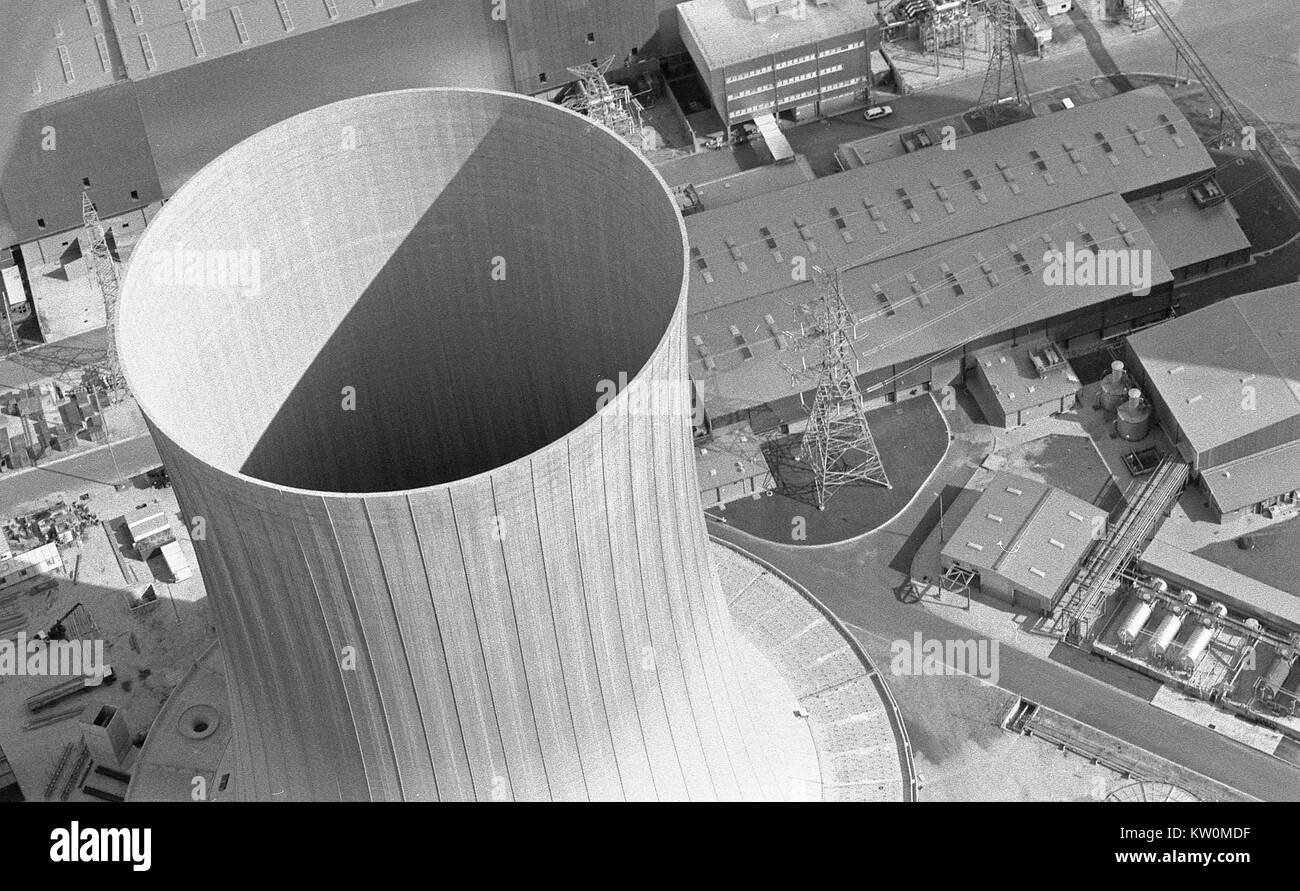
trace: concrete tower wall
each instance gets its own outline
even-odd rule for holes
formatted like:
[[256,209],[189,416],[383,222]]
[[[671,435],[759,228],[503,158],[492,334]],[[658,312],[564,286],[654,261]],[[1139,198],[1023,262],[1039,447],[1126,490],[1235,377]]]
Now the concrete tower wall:
[[[680,411],[628,411],[628,392],[598,410],[599,383],[627,374],[632,388],[685,382],[685,234],[662,179],[620,140],[577,115],[535,100],[487,91],[416,90],[351,99],[289,119],[238,145],[195,176],[155,220],[136,252],[123,289],[119,343],[124,371],[148,419],[187,517],[202,518],[205,537],[196,543],[231,681],[238,788],[247,797],[283,799],[757,799],[783,796],[770,743],[754,724],[732,648],[733,633],[710,562],[694,479],[688,415]],[[220,278],[214,257],[242,258],[246,275]]]

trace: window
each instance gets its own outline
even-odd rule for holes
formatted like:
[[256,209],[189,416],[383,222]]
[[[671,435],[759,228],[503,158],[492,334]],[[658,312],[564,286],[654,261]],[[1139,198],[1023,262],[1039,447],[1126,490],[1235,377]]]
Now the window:
[[139,195],[137,190],[131,190],[130,194],[131,200],[139,200]]
[[639,52],[639,47],[635,46],[631,48],[630,55],[634,58],[638,56]]
[[38,228],[42,230],[46,228],[46,221],[42,218],[38,218],[36,222]]
[[539,83],[546,83],[548,79],[546,73],[542,72],[544,73],[539,73],[538,78]]
[[586,36],[586,40],[587,44],[595,44],[595,32],[588,32]]

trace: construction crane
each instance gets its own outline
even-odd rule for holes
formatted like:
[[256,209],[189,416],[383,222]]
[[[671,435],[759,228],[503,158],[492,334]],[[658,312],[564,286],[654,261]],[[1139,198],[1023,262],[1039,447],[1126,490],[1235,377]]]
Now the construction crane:
[[1027,90],[1019,57],[1015,48],[1018,29],[1015,10],[1010,0],[988,0],[987,10],[991,27],[989,57],[989,64],[977,106],[978,113],[990,128],[1023,118],[1029,103]]
[[643,150],[641,107],[627,86],[609,83],[606,76],[614,61],[614,55],[601,62],[585,64],[567,69],[578,78],[578,92],[570,106],[607,126],[639,151]]
[[105,307],[107,345],[105,357],[102,364],[91,369],[92,375],[96,380],[91,383],[101,385],[110,395],[111,401],[117,401],[126,389],[118,364],[116,344],[116,336],[120,283],[117,267],[107,242],[106,233],[94,204],[87,192],[83,191],[82,204],[83,230],[82,234],[83,250],[92,270]]
[[838,271],[829,274],[814,265],[813,270],[820,287],[820,297],[815,309],[815,319],[811,332],[803,338],[808,345],[820,348],[821,360],[817,367],[818,383],[802,443],[803,457],[814,475],[814,492],[818,509],[822,511],[837,488],[849,483],[866,482],[892,489],[868,423],[862,395],[856,381],[855,321],[842,293]]

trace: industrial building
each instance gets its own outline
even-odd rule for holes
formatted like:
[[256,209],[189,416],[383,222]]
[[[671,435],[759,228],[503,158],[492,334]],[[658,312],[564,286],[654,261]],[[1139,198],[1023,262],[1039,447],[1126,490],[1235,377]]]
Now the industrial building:
[[1067,358],[1046,339],[1010,347],[1001,347],[978,351],[974,355],[974,373],[970,379],[969,388],[989,425],[1005,428],[1020,426],[1036,419],[1070,411],[1075,407],[1077,395],[1081,385]]
[[87,188],[105,219],[136,211],[169,196],[198,169],[237,142],[281,120],[320,105],[374,91],[435,86],[511,89],[528,94],[552,91],[575,79],[567,67],[613,56],[620,71],[646,58],[683,52],[672,0],[510,0],[506,3],[435,0],[205,0],[201,5],[169,0],[128,0],[106,4],[72,0],[43,0],[24,11],[25,20],[0,49],[0,56],[12,49],[17,70],[30,71],[30,80],[13,79],[0,87],[0,247],[50,238],[81,226],[80,190]]
[[[777,744],[756,721],[735,634],[712,566],[694,473],[689,407],[637,409],[641,395],[685,388],[686,236],[671,193],[647,162],[612,133],[555,104],[499,92],[430,89],[382,93],[328,105],[274,125],[230,150],[184,185],[149,227],[124,283],[118,338],[122,367],[169,471],[184,517],[204,516],[209,534],[194,544],[214,616],[230,689],[234,786],[240,799],[377,800],[781,799],[788,795]],[[166,286],[142,259],[183,237],[207,244],[230,240],[263,246],[263,297],[250,303],[233,281]],[[593,396],[622,371],[629,384],[602,408]],[[357,128],[356,149],[337,150],[343,126]]]
[[1132,335],[1128,340],[1129,369],[1171,441],[1191,469],[1216,518],[1222,522],[1244,513],[1286,515],[1295,511],[1300,500],[1300,378],[1296,335],[1300,330],[1300,286],[1292,284],[1239,295]]
[[706,509],[744,497],[753,497],[772,490],[775,486],[773,475],[758,438],[743,429],[730,429],[696,443],[695,463],[699,484],[702,506]]
[[870,53],[877,43],[875,11],[869,4],[842,0],[688,0],[677,7],[681,36],[719,116],[730,128],[753,119],[760,127],[778,116],[792,120],[835,113],[865,99],[870,79]]
[[0,590],[20,583],[63,568],[63,562],[56,543],[50,542],[36,548],[17,554],[13,554],[7,551],[0,551]]
[[1092,545],[1105,535],[1107,512],[1062,490],[1037,481],[1001,471],[989,481],[983,493],[940,550],[940,562],[945,586],[974,588],[1036,614],[1048,615],[1066,590]]
[[[929,148],[820,178],[816,181],[689,216],[691,372],[710,422],[721,426],[759,414],[786,423],[804,415],[798,394],[813,385],[792,372],[815,360],[799,348],[799,330],[817,293],[813,281],[798,279],[798,267],[833,264],[840,269],[846,297],[858,321],[859,385],[870,403],[879,404],[964,382],[975,369],[975,353],[986,348],[1046,340],[1066,354],[1074,344],[1116,337],[1169,316],[1173,305],[1172,284],[1192,270],[1219,270],[1248,261],[1249,245],[1230,203],[1162,213],[1189,185],[1212,175],[1216,165],[1165,91],[1149,87],[960,139],[958,152]],[[1150,292],[1116,278],[1045,285],[1047,253],[1071,247],[1097,255],[1099,248],[1149,259]]]

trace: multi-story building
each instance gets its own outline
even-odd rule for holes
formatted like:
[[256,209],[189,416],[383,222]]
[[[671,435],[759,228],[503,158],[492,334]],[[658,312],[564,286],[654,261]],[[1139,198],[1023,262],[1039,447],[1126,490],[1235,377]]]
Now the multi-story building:
[[796,119],[831,113],[865,99],[870,81],[870,50],[877,44],[874,8],[855,0],[690,0],[678,6],[681,36],[720,118],[731,127],[769,114]]

